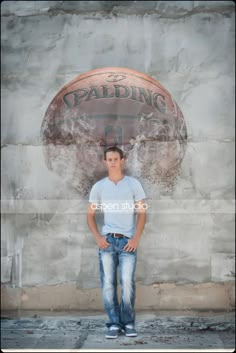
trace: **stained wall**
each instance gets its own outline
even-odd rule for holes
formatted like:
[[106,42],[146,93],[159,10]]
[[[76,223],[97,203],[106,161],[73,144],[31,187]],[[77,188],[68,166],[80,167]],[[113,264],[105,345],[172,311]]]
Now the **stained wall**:
[[[235,74],[234,70],[235,52],[234,3],[230,1],[144,1],[112,1],[108,2],[98,1],[34,1],[3,1],[1,5],[2,85],[1,101],[2,109],[2,228],[1,247],[3,308],[68,308],[72,307],[101,308],[97,249],[96,244],[86,224],[86,207],[88,195],[83,196],[63,177],[49,170],[45,162],[40,132],[42,121],[48,105],[62,86],[78,75],[96,68],[110,66],[121,66],[144,72],[159,81],[173,96],[183,112],[188,132],[187,147],[180,171],[172,187],[142,180],[149,206],[146,228],[140,242],[136,275],[139,291],[137,302],[141,308],[153,307],[200,308],[231,308],[234,302],[233,288],[235,259],[234,214],[235,139],[234,96]],[[64,300],[52,302],[48,299],[56,291],[63,295]],[[141,301],[144,293],[149,293],[148,303]],[[212,289],[217,297],[213,303],[209,294]]]

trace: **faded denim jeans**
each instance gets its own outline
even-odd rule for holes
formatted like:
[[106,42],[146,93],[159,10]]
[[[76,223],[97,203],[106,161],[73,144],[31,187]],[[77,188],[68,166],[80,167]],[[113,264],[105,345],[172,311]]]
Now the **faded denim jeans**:
[[[135,305],[135,282],[134,278],[137,256],[137,251],[133,252],[128,252],[122,249],[128,243],[128,238],[114,238],[108,234],[107,237],[107,241],[111,244],[105,249],[99,249],[99,259],[103,301],[105,310],[109,318],[109,323],[105,324],[109,327],[114,324],[122,328],[127,324],[134,324],[135,320],[134,303]],[[117,265],[119,269],[121,294],[121,299],[119,305],[117,294]]]

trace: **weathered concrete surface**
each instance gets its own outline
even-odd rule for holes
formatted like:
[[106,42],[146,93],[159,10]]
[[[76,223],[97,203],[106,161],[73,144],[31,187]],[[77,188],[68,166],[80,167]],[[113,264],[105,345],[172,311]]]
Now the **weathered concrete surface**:
[[22,16],[37,15],[40,13],[45,14],[72,13],[83,13],[104,12],[112,14],[120,13],[131,14],[141,14],[154,13],[171,18],[176,18],[200,12],[207,12],[211,11],[216,12],[230,11],[233,7],[233,1],[204,1],[204,4],[200,1],[152,1],[68,1],[45,1],[35,2],[21,1],[21,4],[17,1],[12,1],[7,5],[7,1],[3,1],[2,8],[2,13],[9,16],[12,15]]
[[[91,289],[91,293],[99,288],[99,279],[96,245],[86,225],[85,209],[79,208],[77,214],[70,205],[71,200],[82,201],[77,191],[67,182],[75,167],[67,160],[66,178],[62,179],[48,170],[44,161],[40,137],[40,129],[44,114],[51,100],[62,86],[77,75],[98,67],[113,66],[129,67],[147,73],[162,83],[175,98],[185,117],[189,139],[186,153],[174,189],[169,189],[162,185],[151,185],[143,182],[150,207],[147,224],[140,244],[138,261],[137,278],[140,284],[147,287],[153,283],[171,284],[165,301],[150,299],[150,305],[183,305],[188,292],[181,292],[180,304],[172,294],[171,287],[177,284],[209,285],[210,291],[217,287],[217,300],[213,302],[210,296],[204,295],[204,306],[228,307],[234,306],[234,295],[227,296],[224,288],[234,280],[235,221],[234,216],[235,128],[235,64],[235,4],[230,1],[152,1],[142,2],[50,1],[7,2],[1,2],[2,91],[2,198],[5,202],[2,217],[2,281],[6,295],[4,301],[6,308],[22,304],[20,297],[25,288],[34,290],[40,299],[41,288],[48,288],[45,293],[50,294],[53,285],[63,288],[66,283],[71,284],[71,290],[64,302],[67,308],[71,299],[76,306],[74,283],[83,290]],[[25,307],[52,305],[44,297],[37,302],[31,298],[22,302]],[[200,294],[187,304],[194,307],[202,306]],[[180,207],[174,204],[179,200],[194,202],[193,206]],[[216,205],[205,210],[202,201],[208,205],[215,200]],[[23,200],[28,200],[29,204],[18,205]],[[169,205],[158,204],[169,200]],[[46,202],[42,208],[40,201]]]
[[[235,306],[235,282],[227,282],[225,283],[213,283],[177,285],[173,283],[157,283],[148,286],[137,284],[136,293],[136,309],[139,310],[163,310],[176,310],[188,310],[192,309],[199,310],[232,310]],[[8,286],[2,286],[1,293],[1,298],[2,308],[6,310],[20,309],[33,310],[46,310],[50,308],[52,310],[103,310],[101,292],[101,288],[95,288],[85,289],[70,283],[64,283],[64,284],[48,286],[15,288],[11,288]],[[118,288],[118,296],[120,292]]]
[[15,316],[10,313],[4,315],[1,322],[1,350],[8,349],[70,349],[82,351],[97,349],[106,350],[110,349],[125,350],[132,349],[139,350],[154,349],[157,351],[167,349],[171,351],[178,349],[191,349],[200,350],[215,349],[223,351],[234,351],[235,345],[235,326],[234,313],[216,313],[208,312],[204,313],[182,312],[167,312],[137,313],[136,318],[136,326],[138,333],[137,337],[130,338],[122,334],[116,339],[110,341],[104,337],[106,332],[106,316],[99,314],[95,315],[90,313],[59,313],[55,314],[35,312],[22,312]]

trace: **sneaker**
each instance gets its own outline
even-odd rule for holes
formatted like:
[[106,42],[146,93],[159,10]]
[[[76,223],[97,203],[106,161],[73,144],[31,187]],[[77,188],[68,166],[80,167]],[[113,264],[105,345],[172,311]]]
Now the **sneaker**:
[[108,338],[117,338],[119,333],[119,327],[115,326],[110,326],[107,333],[105,337]]
[[128,337],[133,337],[137,336],[137,332],[134,327],[133,325],[126,325],[125,328],[125,335]]

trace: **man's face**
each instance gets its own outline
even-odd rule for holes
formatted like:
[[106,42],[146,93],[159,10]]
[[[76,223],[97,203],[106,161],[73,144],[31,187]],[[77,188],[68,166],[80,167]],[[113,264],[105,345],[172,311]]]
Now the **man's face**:
[[106,160],[104,161],[106,166],[108,170],[109,171],[113,171],[111,172],[117,171],[121,171],[122,167],[124,163],[124,158],[121,159],[120,156],[121,155],[117,152],[113,152],[111,151],[106,153]]

